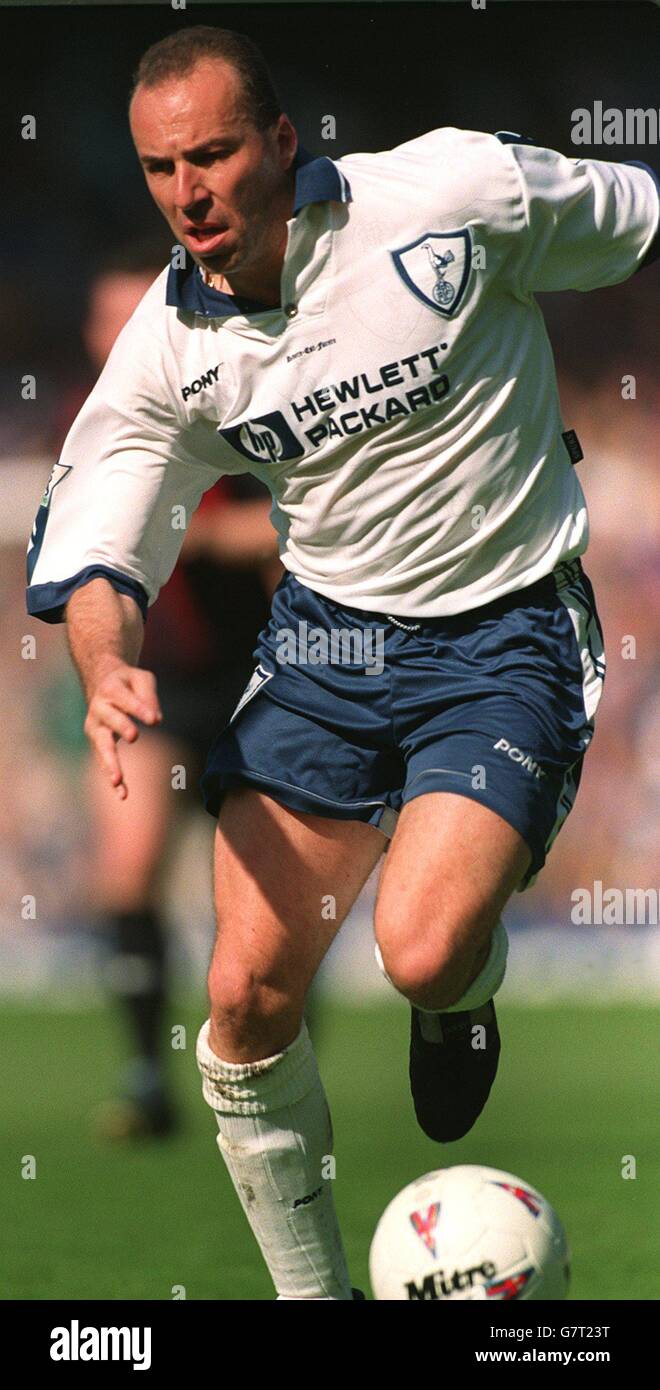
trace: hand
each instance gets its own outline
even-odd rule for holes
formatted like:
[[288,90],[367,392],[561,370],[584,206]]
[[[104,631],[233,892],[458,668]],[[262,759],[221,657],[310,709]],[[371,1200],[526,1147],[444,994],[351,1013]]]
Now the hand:
[[135,742],[140,732],[130,715],[149,726],[162,722],[162,716],[153,673],[120,662],[101,675],[92,692],[84,725],[84,731],[91,743],[96,756],[121,800],[127,798],[128,790],[121,767],[116,744],[122,738],[129,743]]

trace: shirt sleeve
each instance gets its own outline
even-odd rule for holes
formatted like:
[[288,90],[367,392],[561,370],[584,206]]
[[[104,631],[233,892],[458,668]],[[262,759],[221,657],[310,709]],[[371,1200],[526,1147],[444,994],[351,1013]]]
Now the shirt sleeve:
[[27,607],[30,614],[49,622],[63,622],[66,602],[77,588],[98,576],[107,578],[116,590],[134,597],[144,617],[174,568],[189,521],[205,490],[216,482],[221,472],[187,452],[174,400],[169,391],[163,351],[155,336],[131,320],[121,332],[97,383],[71,427],[38,508],[27,554]]
[[611,285],[626,279],[657,253],[660,216],[659,182],[653,171],[643,164],[568,158],[553,150],[507,139],[503,152],[506,159],[514,161],[521,201],[514,227],[513,275],[522,293],[571,289],[586,291]]

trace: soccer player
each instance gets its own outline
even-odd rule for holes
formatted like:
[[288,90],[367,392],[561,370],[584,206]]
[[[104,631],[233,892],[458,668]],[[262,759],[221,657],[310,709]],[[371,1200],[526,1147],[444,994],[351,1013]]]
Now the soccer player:
[[218,933],[209,975],[210,1015],[197,1040],[204,1095],[217,1116],[218,1144],[281,1299],[351,1299],[352,1291],[325,1161],[333,1143],[328,1107],[303,1018],[305,994],[333,937],[389,841],[374,916],[382,970],[412,1005],[410,1075],[416,1114],[426,1133],[442,1142],[466,1134],[483,1108],[497,1069],[499,1041],[493,998],[504,976],[508,940],[500,916],[509,896],[533,880],[573,803],[604,680],[603,651],[593,594],[580,562],[588,540],[584,498],[574,468],[580,446],[561,421],[552,356],[534,291],[605,287],[633,274],[656,247],[660,205],[656,177],[645,166],[569,158],[514,137],[441,127],[388,151],[331,159],[302,150],[254,45],[233,32],[193,26],[154,44],[140,62],[130,108],[132,134],[150,192],[188,258],[162,273],[119,338],[101,379],[72,428],[36,519],[30,556],[30,612],[65,622],[88,699],[86,729],[119,799],[129,794],[117,745],[161,717],[153,676],[137,667],[145,614],[175,562],[182,536],[171,516],[190,513],[219,474],[251,472],[270,486],[285,572],[257,647],[255,672],[230,722],[212,745],[203,780],[205,805],[218,819],[215,856]]

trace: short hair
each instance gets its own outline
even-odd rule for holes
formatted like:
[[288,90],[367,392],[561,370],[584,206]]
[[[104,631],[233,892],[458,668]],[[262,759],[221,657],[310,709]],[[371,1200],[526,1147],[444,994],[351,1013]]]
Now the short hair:
[[240,78],[243,113],[258,130],[267,129],[276,122],[282,111],[266,62],[260,50],[246,35],[230,30],[208,25],[194,25],[179,30],[158,41],[146,50],[134,74],[129,102],[140,85],[151,88],[171,78],[185,76],[201,61],[206,59],[221,60],[232,66]]

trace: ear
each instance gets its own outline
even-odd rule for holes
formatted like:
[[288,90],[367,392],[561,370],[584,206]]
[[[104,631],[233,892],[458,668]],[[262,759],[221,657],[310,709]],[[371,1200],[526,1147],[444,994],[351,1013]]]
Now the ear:
[[293,163],[298,145],[298,138],[297,133],[286,113],[281,113],[278,119],[277,132],[277,140],[281,164],[283,168],[288,170]]

